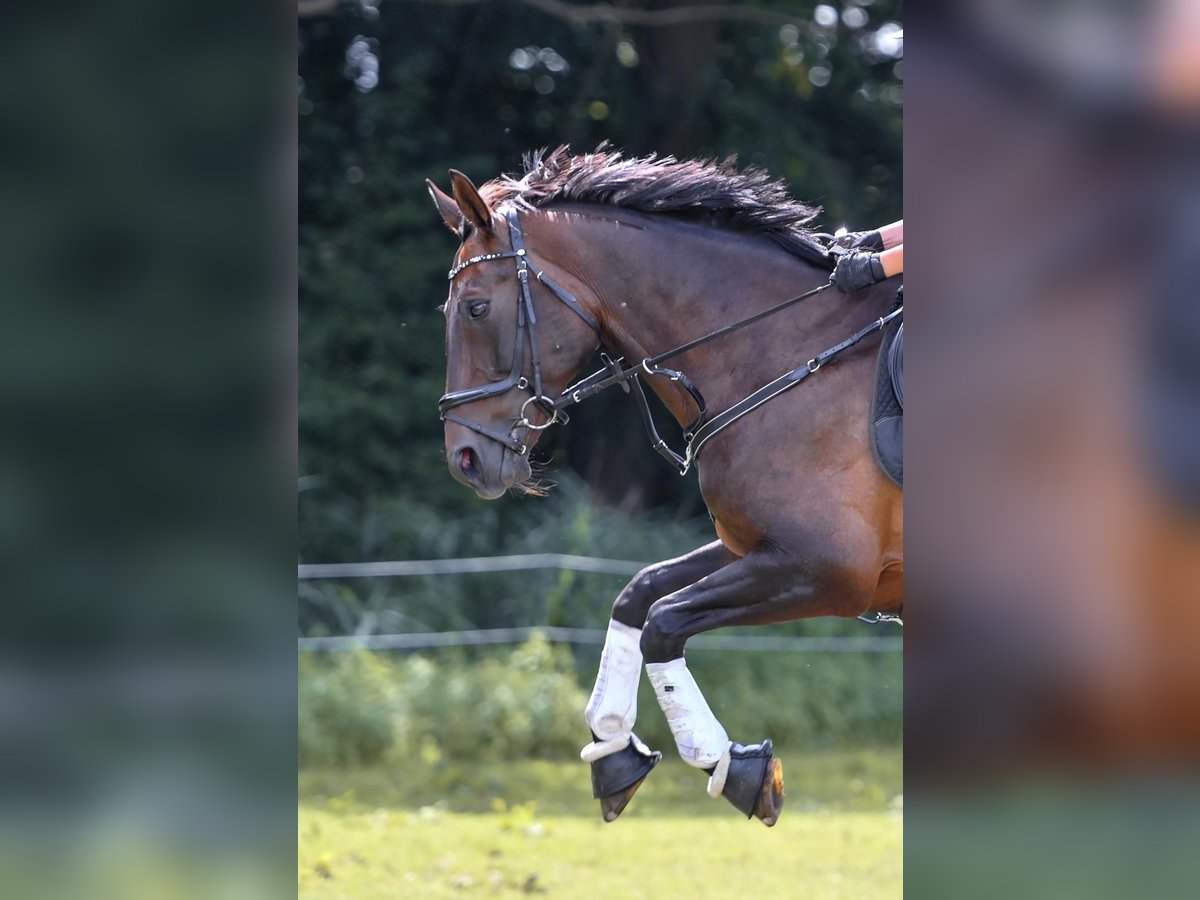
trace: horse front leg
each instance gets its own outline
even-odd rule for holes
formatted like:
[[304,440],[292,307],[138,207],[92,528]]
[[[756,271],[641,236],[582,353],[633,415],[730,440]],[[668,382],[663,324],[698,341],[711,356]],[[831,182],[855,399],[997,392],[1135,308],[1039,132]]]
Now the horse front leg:
[[777,821],[784,800],[782,768],[769,740],[749,746],[732,742],[709,706],[684,659],[684,645],[691,636],[719,627],[769,624],[822,615],[853,615],[863,611],[869,602],[869,585],[855,585],[843,575],[814,576],[813,568],[792,555],[776,550],[758,550],[651,604],[642,632],[641,645],[647,672],[684,762],[709,773],[708,794],[725,797],[747,817],[756,816],[770,827]]
[[661,754],[649,750],[632,734],[636,718],[637,691],[642,665],[642,626],[653,603],[663,597],[710,574],[736,558],[718,541],[678,558],[647,567],[637,574],[621,592],[614,604],[595,685],[585,713],[594,740],[581,750],[581,758],[591,764],[594,797],[599,798],[604,821],[613,821],[621,814],[644,779],[661,758]]

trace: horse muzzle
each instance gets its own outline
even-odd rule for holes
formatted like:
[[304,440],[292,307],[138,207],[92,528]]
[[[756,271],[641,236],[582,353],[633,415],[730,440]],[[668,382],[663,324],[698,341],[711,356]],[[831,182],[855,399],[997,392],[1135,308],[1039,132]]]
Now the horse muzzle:
[[494,500],[502,496],[511,488],[528,480],[532,474],[527,457],[516,453],[501,444],[491,441],[476,442],[470,441],[454,448],[448,455],[448,466],[453,478],[474,490],[479,497],[486,500]]

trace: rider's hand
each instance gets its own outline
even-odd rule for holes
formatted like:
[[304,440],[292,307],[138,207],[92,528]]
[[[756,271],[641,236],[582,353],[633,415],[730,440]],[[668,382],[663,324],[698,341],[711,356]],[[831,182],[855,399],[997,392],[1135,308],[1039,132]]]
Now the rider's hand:
[[830,239],[830,246],[844,251],[863,250],[882,252],[885,248],[883,238],[879,230],[865,232],[853,232],[835,236]]
[[879,254],[857,251],[845,253],[839,257],[829,281],[840,291],[846,293],[861,290],[884,280],[885,276]]

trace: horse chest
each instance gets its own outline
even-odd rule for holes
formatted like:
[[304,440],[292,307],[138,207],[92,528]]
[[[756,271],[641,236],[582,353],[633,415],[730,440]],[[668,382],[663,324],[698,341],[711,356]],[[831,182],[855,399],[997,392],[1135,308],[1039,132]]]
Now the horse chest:
[[752,544],[723,526],[719,519],[714,519],[715,531],[722,544],[732,553],[739,557],[745,556],[752,548]]

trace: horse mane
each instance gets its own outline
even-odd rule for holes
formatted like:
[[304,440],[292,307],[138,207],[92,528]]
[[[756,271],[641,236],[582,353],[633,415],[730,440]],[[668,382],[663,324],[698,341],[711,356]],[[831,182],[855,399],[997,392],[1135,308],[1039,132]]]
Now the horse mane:
[[667,216],[732,231],[765,236],[790,253],[825,268],[832,268],[833,258],[808,227],[822,209],[793,200],[782,180],[775,180],[762,168],[752,167],[737,171],[735,155],[722,160],[679,160],[672,156],[627,158],[605,141],[594,152],[572,156],[567,144],[550,151],[546,147],[524,155],[522,178],[504,175],[483,185],[481,193],[492,207],[507,200],[527,209],[542,208],[560,202],[602,205]]

